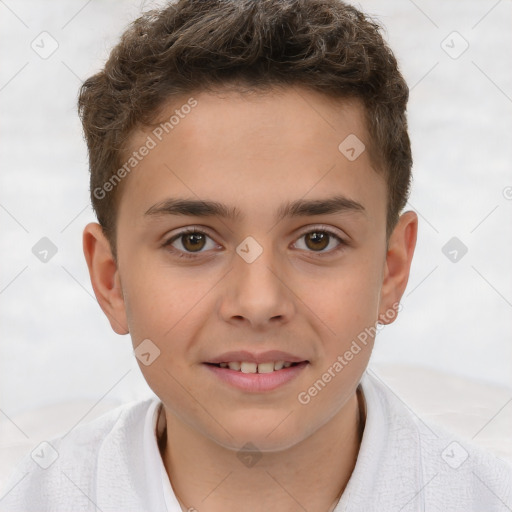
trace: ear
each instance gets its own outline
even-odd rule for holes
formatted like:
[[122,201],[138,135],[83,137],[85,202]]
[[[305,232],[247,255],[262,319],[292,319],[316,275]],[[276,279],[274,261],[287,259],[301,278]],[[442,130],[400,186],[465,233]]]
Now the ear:
[[110,245],[104,234],[101,226],[97,223],[89,223],[85,228],[83,234],[83,245],[84,255],[87,262],[92,286],[96,297],[101,308],[107,317],[113,330],[118,334],[128,334],[129,332],[123,295],[118,270],[111,251]]
[[406,288],[410,272],[410,268],[416,244],[418,224],[418,218],[415,212],[409,211],[401,215],[397,224],[390,237],[386,258],[379,307],[379,318],[378,322],[383,325],[392,323],[397,317],[400,300]]

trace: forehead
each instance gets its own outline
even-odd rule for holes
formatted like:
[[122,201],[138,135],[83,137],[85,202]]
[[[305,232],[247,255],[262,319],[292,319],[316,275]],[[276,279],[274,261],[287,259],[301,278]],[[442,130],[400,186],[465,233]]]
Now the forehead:
[[119,217],[128,216],[135,222],[151,207],[171,196],[222,201],[242,212],[240,218],[247,219],[252,213],[262,220],[268,214],[269,220],[281,204],[304,197],[312,199],[340,194],[365,205],[372,217],[385,216],[385,183],[381,173],[376,173],[366,149],[354,160],[354,152],[344,153],[348,144],[358,152],[369,143],[362,104],[354,100],[334,100],[318,93],[294,87],[285,90],[247,95],[228,91],[196,94],[183,97],[164,107],[155,126],[140,129],[131,136],[130,153],[148,144],[151,148],[129,174],[121,197]]

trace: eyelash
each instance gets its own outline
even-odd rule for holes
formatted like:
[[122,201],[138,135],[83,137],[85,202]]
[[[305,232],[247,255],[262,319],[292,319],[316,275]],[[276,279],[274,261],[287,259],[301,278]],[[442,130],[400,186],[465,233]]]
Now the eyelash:
[[[176,254],[180,258],[186,258],[193,259],[198,257],[203,253],[201,252],[193,253],[182,251],[171,246],[171,244],[176,240],[185,235],[192,233],[205,235],[211,238],[207,232],[201,229],[193,227],[190,227],[174,235],[161,246],[164,247],[171,252]],[[336,248],[326,252],[307,251],[321,256],[326,255],[331,255],[341,250],[345,249],[348,243],[331,230],[321,226],[313,226],[307,231],[301,233],[297,240],[310,233],[317,232],[325,233],[338,240],[339,244]]]

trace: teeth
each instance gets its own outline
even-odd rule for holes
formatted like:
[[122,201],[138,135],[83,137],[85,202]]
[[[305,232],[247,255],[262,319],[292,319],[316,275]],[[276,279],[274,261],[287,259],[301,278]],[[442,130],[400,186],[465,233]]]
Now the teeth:
[[256,373],[257,371],[257,366],[259,366],[255,363],[247,362],[241,362],[241,372],[244,373]]
[[269,373],[274,371],[274,363],[272,362],[268,362],[266,363],[262,363],[258,364],[258,370],[257,368],[258,373]]
[[274,371],[278,371],[284,368],[289,368],[292,364],[291,362],[279,361],[273,362],[266,362],[257,364],[252,362],[239,362],[219,363],[220,368],[228,368],[232,370],[239,371],[243,373],[269,373]]

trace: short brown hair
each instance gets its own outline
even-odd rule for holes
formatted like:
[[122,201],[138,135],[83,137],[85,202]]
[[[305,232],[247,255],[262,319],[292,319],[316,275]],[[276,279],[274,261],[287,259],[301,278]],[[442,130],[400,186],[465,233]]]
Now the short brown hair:
[[370,139],[367,146],[377,166],[385,175],[388,190],[386,228],[388,240],[407,201],[410,189],[412,159],[405,112],[409,90],[398,68],[396,59],[381,35],[379,25],[357,9],[338,0],[178,0],[161,9],[148,11],[131,23],[111,53],[102,71],[85,80],[80,91],[78,105],[89,153],[91,201],[98,219],[116,257],[116,219],[121,187],[113,187],[112,191],[100,198],[94,193],[109,181],[122,164],[122,156],[127,147],[128,138],[135,128],[152,124],[160,108],[174,97],[231,86],[235,89],[259,90],[299,85],[335,98],[358,98],[363,102]]

